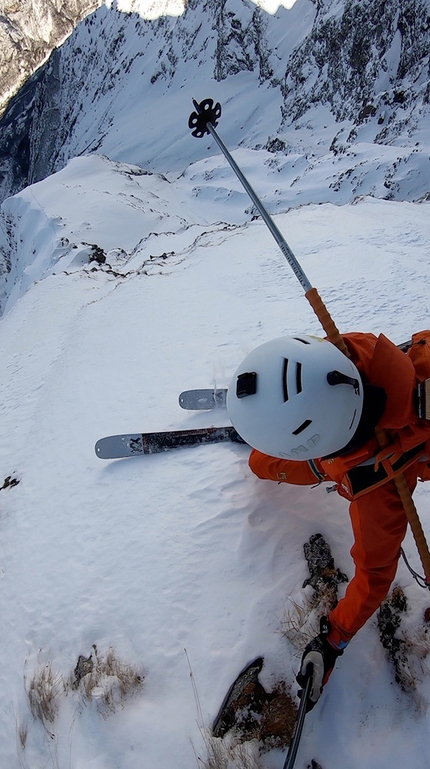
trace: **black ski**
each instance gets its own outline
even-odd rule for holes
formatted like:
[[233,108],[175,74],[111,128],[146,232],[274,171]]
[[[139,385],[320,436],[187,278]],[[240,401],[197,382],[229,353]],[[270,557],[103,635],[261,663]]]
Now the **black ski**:
[[244,710],[244,693],[246,692],[249,709],[260,713],[262,704],[267,698],[267,694],[259,680],[258,675],[261,671],[264,663],[264,657],[257,657],[242,670],[230,687],[224,699],[212,726],[212,732],[215,737],[224,737],[229,730],[236,724],[238,710]]
[[[270,711],[274,702],[273,712],[274,719],[278,726],[277,736],[279,737],[280,715],[283,697],[283,707],[289,707],[284,694],[280,689],[268,692],[260,682],[259,675],[263,667],[264,657],[258,657],[247,665],[239,674],[227,692],[220,709],[212,725],[212,734],[218,738],[223,738],[230,729],[235,728],[243,735],[248,733],[250,738],[259,739],[264,743],[265,739],[274,737],[272,725],[272,731],[264,732],[264,722],[271,723]],[[308,708],[310,692],[312,685],[312,674],[309,673],[304,688],[301,693],[301,701],[297,712],[283,769],[293,769],[298,750],[306,713]],[[322,769],[316,761],[312,761],[312,769]]]
[[184,447],[189,447],[206,444],[213,444],[229,440],[233,442],[245,443],[231,425],[224,427],[212,427],[171,431],[116,435],[104,437],[96,442],[95,447],[96,455],[102,459],[111,459],[122,458],[159,453],[175,448]]

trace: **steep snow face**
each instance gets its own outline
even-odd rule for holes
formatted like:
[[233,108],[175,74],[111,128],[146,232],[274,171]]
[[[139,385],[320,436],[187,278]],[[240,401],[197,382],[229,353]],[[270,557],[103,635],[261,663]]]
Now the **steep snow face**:
[[[128,261],[131,254],[149,253],[149,257],[170,251],[168,245],[160,235],[166,225],[165,212],[170,211],[170,219],[187,231],[190,242],[197,238],[195,227],[204,229],[221,216],[221,228],[229,229],[252,223],[256,212],[247,195],[222,156],[208,154],[208,158],[193,163],[181,174],[160,175],[128,164],[120,164],[98,155],[75,158],[56,176],[55,193],[49,202],[50,228],[46,229],[46,206],[38,203],[40,193],[51,188],[39,183],[4,201],[0,210],[0,312],[13,304],[33,282],[43,277],[47,258],[55,263],[60,254],[72,264],[88,260],[93,243],[83,227],[64,232],[63,216],[54,212],[69,207],[85,220],[86,197],[80,189],[90,186],[102,216],[97,219],[96,244],[105,250],[121,224],[121,230],[132,212],[138,225],[133,225],[123,258]],[[423,186],[430,187],[429,169],[424,171],[419,153],[396,148],[361,144],[354,148],[355,171],[350,169],[351,155],[347,152],[338,155],[336,167],[324,158],[314,160],[311,171],[302,154],[276,155],[266,149],[255,150],[239,149],[234,152],[235,158],[270,212],[275,215],[308,204],[330,202],[340,206],[364,195],[392,199],[388,185],[397,185],[403,200],[416,200]],[[49,234],[48,258],[40,231]],[[24,240],[35,256],[29,263],[27,250],[22,247]],[[397,178],[387,176],[387,168],[396,168]],[[52,229],[56,232],[55,247],[52,252]],[[124,188],[119,188],[119,179],[124,183]],[[148,252],[149,244],[156,249]]]
[[[388,0],[382,4],[369,0],[298,0],[290,11],[281,5],[274,15],[249,0],[189,0],[183,14],[178,0],[177,14],[151,19],[142,18],[142,2],[135,5],[139,12],[120,12],[121,4],[102,7],[84,21],[11,103],[0,125],[1,199],[63,167],[72,156],[99,151],[118,161],[135,163],[145,168],[177,173],[207,153],[207,142],[189,141],[186,126],[192,98],[214,97],[224,105],[223,136],[233,149],[239,145],[253,148],[266,147],[280,156],[299,154],[311,181],[314,164],[323,160],[338,174],[334,185],[345,184],[345,175],[367,178],[370,167],[362,148],[371,144],[399,146],[398,156],[387,155],[380,168],[387,185],[383,194],[401,200],[405,194],[402,163],[408,163],[408,172],[419,168],[420,185],[414,184],[414,197],[424,197],[430,188],[425,181],[429,142],[429,96],[430,0]],[[366,190],[353,182],[351,192],[354,196]],[[152,11],[159,13],[161,6],[154,2]],[[376,150],[369,149],[370,163]]]
[[82,18],[102,4],[103,0],[31,0],[20,0],[16,2],[2,2],[0,21],[0,48],[2,53],[0,63],[0,113],[10,98],[51,52],[54,47],[63,42]]
[[[247,466],[249,448],[238,444],[210,446],[115,462],[101,462],[93,453],[96,439],[112,433],[228,424],[226,410],[193,413],[180,410],[177,393],[188,387],[226,386],[241,359],[258,344],[285,333],[321,334],[321,329],[293,274],[262,221],[244,214],[244,195],[230,186],[231,172],[213,157],[191,165],[177,181],[93,155],[72,160],[65,169],[4,202],[15,266],[9,277],[7,312],[0,321],[1,401],[0,488],[8,475],[20,483],[0,490],[0,674],[0,766],[87,769],[186,769],[209,766],[201,730],[211,724],[232,681],[247,662],[262,654],[265,660],[261,680],[269,691],[280,677],[297,693],[296,677],[303,637],[293,646],[281,633],[294,605],[305,608],[312,595],[302,546],[316,531],[323,534],[341,571],[352,577],[352,534],[347,502],[323,485],[308,488],[257,480]],[[428,325],[429,245],[429,205],[366,198],[342,207],[329,204],[300,206],[275,219],[341,330],[383,332],[398,343]],[[404,655],[402,668],[411,680],[408,694],[401,690],[380,643],[376,617],[371,617],[339,661],[319,704],[306,718],[296,769],[318,764],[326,769],[428,769],[429,641],[424,619],[429,593],[419,589],[401,562],[395,580],[406,591],[408,607],[395,634]],[[144,669],[144,688],[120,707],[106,709],[103,680],[89,698],[69,684],[79,655],[96,654],[112,648],[120,661]],[[53,721],[31,717],[27,694],[34,675],[50,665],[55,678]],[[235,155],[258,190],[268,195],[279,172],[263,162],[274,155],[240,148]],[[430,483],[425,483],[414,494],[427,539],[430,531]],[[273,750],[244,765],[280,769],[286,751]],[[410,532],[403,545],[411,564],[421,569]],[[102,248],[106,263],[89,260]],[[200,707],[194,702],[192,683],[197,687]],[[192,662],[193,682],[183,650]]]
[[[95,248],[112,252],[112,244],[117,243],[117,254],[110,253],[109,261],[114,268],[127,263],[127,270],[133,270],[138,263],[141,270],[153,269],[155,254],[163,253],[163,246],[167,249],[165,233],[190,229],[191,242],[197,236],[196,225],[205,221],[199,217],[201,206],[194,206],[193,215],[188,207],[181,207],[181,195],[177,185],[171,185],[164,176],[147,173],[136,167],[121,165],[97,156],[85,158],[76,158],[58,175],[54,186],[35,185],[3,203],[1,219],[0,252],[10,258],[4,294],[8,299],[5,309],[11,306],[35,282],[55,273],[60,263],[64,270],[75,270],[90,262]],[[29,243],[33,257],[29,259],[27,250],[20,247],[24,239]],[[124,234],[117,238],[119,230]]]

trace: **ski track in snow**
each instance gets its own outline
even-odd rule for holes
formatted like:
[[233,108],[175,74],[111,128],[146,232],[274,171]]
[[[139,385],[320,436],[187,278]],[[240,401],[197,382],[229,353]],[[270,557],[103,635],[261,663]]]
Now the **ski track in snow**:
[[[262,680],[269,686],[282,676],[296,689],[297,654],[278,631],[291,600],[300,601],[307,572],[302,543],[319,530],[330,543],[337,567],[351,576],[351,532],[346,503],[323,488],[295,488],[256,480],[247,467],[248,448],[233,444],[202,447],[123,461],[102,462],[94,455],[94,442],[104,435],[129,431],[171,429],[228,423],[225,410],[195,414],[179,409],[178,392],[191,387],[226,386],[237,364],[256,344],[288,332],[322,333],[300,287],[261,220],[250,222],[237,201],[231,209],[210,192],[202,209],[183,187],[148,176],[131,178],[120,166],[94,157],[74,160],[65,170],[7,202],[21,246],[16,270],[10,277],[11,298],[0,324],[1,408],[0,481],[12,473],[21,483],[0,493],[0,671],[1,713],[0,765],[6,767],[61,767],[101,769],[190,769],[204,752],[184,648],[188,652],[206,726],[210,724],[233,678],[252,657],[265,655]],[[275,218],[312,283],[317,286],[340,330],[384,332],[398,344],[428,325],[428,204],[395,203],[368,198],[349,206],[313,205],[292,210]],[[304,769],[314,756],[324,769],[375,769],[381,767],[427,769],[429,736],[426,710],[430,695],[426,660],[418,689],[421,710],[397,688],[380,644],[374,617],[350,644],[316,710],[307,717],[296,769]],[[22,678],[49,661],[66,678],[81,655],[89,656],[95,643],[102,653],[112,646],[123,660],[145,668],[143,692],[104,720],[93,703],[84,704],[74,692],[62,697],[57,720],[46,729],[29,715]],[[419,626],[428,600],[400,563],[397,579],[405,588],[410,606],[409,621]],[[420,485],[416,497],[424,527],[429,534],[429,490]],[[101,245],[112,268],[88,264],[89,244]],[[274,751],[262,759],[268,769],[282,766],[282,753]],[[20,749],[17,728],[28,725],[27,748]],[[404,544],[409,558],[418,565],[410,534]],[[154,254],[152,275],[137,269]]]

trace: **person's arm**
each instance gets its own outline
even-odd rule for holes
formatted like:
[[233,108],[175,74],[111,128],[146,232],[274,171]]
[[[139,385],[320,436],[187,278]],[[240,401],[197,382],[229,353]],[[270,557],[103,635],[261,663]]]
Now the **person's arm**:
[[313,485],[329,479],[322,470],[319,464],[318,460],[302,461],[286,460],[269,456],[260,452],[253,448],[249,458],[249,465],[254,474],[260,478],[280,482],[284,482],[296,485]]

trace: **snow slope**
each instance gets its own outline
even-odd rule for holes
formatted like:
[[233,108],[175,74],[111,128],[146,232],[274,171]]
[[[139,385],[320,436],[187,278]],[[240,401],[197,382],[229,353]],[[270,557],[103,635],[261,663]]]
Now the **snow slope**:
[[[255,479],[247,468],[247,446],[216,445],[121,461],[102,462],[94,455],[94,441],[110,433],[228,423],[225,411],[194,414],[180,410],[176,396],[184,388],[227,384],[239,360],[258,343],[286,332],[322,333],[296,281],[261,220],[251,220],[250,205],[219,158],[199,161],[174,180],[94,156],[75,159],[62,171],[3,203],[0,245],[13,259],[13,268],[4,286],[5,311],[0,323],[1,399],[0,483],[9,475],[20,482],[0,492],[0,766],[5,767],[68,767],[72,769],[191,769],[205,753],[199,726],[210,725],[233,678],[252,657],[265,655],[262,679],[268,688],[281,676],[296,690],[297,653],[279,631],[291,601],[303,601],[302,583],[308,575],[302,545],[319,530],[331,545],[337,567],[351,576],[351,533],[346,502],[324,489],[280,486]],[[398,343],[429,324],[429,205],[364,198],[351,205],[313,204],[292,209],[275,218],[312,283],[317,286],[340,329],[383,332]],[[405,695],[396,684],[372,618],[349,646],[316,709],[307,717],[296,769],[305,769],[315,758],[324,769],[428,768],[430,754],[427,709],[430,697],[427,661],[420,662],[415,696]],[[30,714],[23,682],[50,662],[56,675],[67,679],[81,654],[88,658],[95,644],[102,655],[111,647],[121,659],[144,670],[144,689],[112,714],[100,707],[100,692],[90,703],[58,684],[58,715],[46,728]],[[413,630],[423,627],[422,616],[430,601],[400,563],[396,581],[404,587],[410,607],[404,623]],[[235,154],[257,191],[270,197],[271,182],[262,153],[242,150]],[[415,496],[425,531],[430,534],[429,489],[421,485]],[[262,758],[262,767],[281,768],[284,756],[277,749]],[[204,721],[199,716],[184,648],[189,656]],[[95,245],[104,250],[107,263],[88,262]],[[421,568],[409,534],[404,547],[413,564]]]

